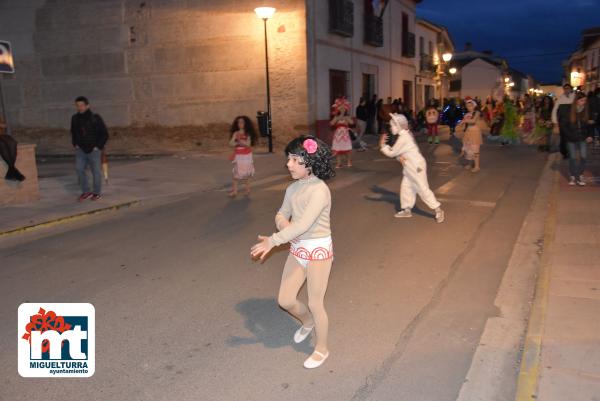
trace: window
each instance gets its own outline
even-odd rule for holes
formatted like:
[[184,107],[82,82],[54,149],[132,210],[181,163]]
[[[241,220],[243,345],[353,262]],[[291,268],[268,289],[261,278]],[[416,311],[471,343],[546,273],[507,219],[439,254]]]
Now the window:
[[[422,56],[424,53],[424,39],[421,35],[419,38],[419,54]],[[431,54],[430,52],[429,54]]]
[[414,33],[409,32],[409,17],[406,13],[402,13],[402,31],[401,29],[402,35],[402,57],[415,58],[415,53],[416,39]]
[[427,53],[431,56],[433,56],[434,53],[433,48],[433,43],[434,42],[430,41],[428,43],[428,47],[429,53]]
[[383,47],[383,22],[382,18],[375,14],[373,7],[373,2],[369,0],[365,0],[364,5],[364,43],[377,47]]
[[343,36],[349,37],[353,36],[354,31],[353,29],[354,7],[354,3],[350,0],[329,0],[329,31]]

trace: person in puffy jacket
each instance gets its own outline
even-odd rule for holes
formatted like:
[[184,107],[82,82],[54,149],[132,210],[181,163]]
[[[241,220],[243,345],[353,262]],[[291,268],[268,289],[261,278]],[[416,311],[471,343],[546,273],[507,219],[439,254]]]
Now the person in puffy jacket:
[[[569,181],[569,185],[577,185],[586,186],[583,175],[586,166],[587,148],[587,144],[593,140],[588,127],[593,122],[590,118],[586,95],[582,93],[577,93],[571,106],[569,122],[565,125],[564,136],[568,152],[570,177]],[[579,163],[577,160],[577,154],[579,151]]]

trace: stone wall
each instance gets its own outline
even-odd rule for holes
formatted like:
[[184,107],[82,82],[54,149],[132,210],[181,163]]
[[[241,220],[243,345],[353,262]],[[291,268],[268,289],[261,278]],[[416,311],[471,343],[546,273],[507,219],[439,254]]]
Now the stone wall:
[[[256,111],[266,108],[263,22],[255,16],[253,9],[261,5],[261,1],[241,0],[208,1],[195,0],[0,0],[0,39],[11,41],[14,49],[16,73],[3,79],[9,122],[18,141],[33,141],[39,145],[38,154],[63,153],[70,150],[70,138],[67,131],[75,97],[81,95],[89,97],[93,110],[101,114],[111,129],[110,150],[117,153],[156,153],[223,146],[231,120],[238,114],[256,115]],[[271,1],[277,12],[268,27],[274,134],[280,141],[308,127],[305,5],[303,0]]]

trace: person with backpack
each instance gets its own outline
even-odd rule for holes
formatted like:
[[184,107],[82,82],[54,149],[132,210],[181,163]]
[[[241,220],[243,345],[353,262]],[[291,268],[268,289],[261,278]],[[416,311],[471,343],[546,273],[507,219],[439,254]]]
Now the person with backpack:
[[[75,106],[78,112],[72,116],[71,125],[72,144],[75,150],[76,166],[76,170],[78,177],[81,190],[81,194],[78,199],[79,202],[89,199],[96,201],[102,198],[102,151],[108,139],[108,131],[101,116],[92,112],[87,97],[80,96],[75,99]],[[91,170],[93,178],[93,183],[92,192],[90,192],[88,182],[87,171],[88,165]]]

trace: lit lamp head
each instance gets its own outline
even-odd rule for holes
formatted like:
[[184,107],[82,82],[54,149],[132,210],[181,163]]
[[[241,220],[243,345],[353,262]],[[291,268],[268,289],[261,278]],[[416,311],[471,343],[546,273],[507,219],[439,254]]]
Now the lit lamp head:
[[506,82],[507,84],[510,80],[510,78],[506,77],[504,79],[505,84]]
[[453,75],[457,73],[457,69],[454,67],[453,67],[449,69],[449,73]]
[[270,19],[274,14],[276,10],[275,8],[271,7],[259,7],[254,9],[255,12],[258,17],[264,20]]
[[447,63],[448,62],[452,59],[452,53],[447,52],[443,54],[442,53],[442,57],[443,61]]

